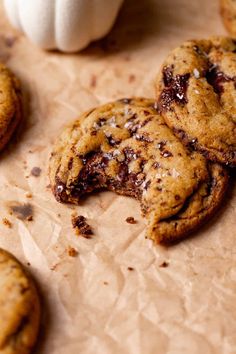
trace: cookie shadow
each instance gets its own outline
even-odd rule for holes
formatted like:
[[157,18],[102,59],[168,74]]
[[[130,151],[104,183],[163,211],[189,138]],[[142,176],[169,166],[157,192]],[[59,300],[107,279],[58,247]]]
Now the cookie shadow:
[[[158,36],[158,10],[153,0],[125,0],[122,6],[114,25],[108,35],[101,39],[93,42],[86,48],[74,54],[75,55],[100,57],[112,55],[122,52],[125,52],[140,47],[140,45],[144,46],[148,41],[151,36]],[[51,51],[52,55],[54,53],[63,56],[69,55],[61,52],[57,51]]]
[[18,147],[23,140],[23,136],[27,130],[32,124],[32,123],[29,118],[30,117],[32,116],[31,111],[31,97],[32,97],[30,89],[27,82],[25,82],[23,78],[17,73],[13,70],[12,71],[13,73],[17,75],[20,81],[22,97],[22,118],[17,127],[15,131],[11,137],[9,141],[0,153],[0,162],[4,159],[10,156],[10,154],[18,149]]
[[52,316],[48,300],[47,301],[47,296],[46,291],[45,291],[41,288],[40,283],[37,279],[38,278],[34,276],[35,281],[37,290],[39,294],[41,309],[41,315],[39,331],[38,336],[36,343],[32,352],[32,354],[41,354],[46,346],[47,340],[48,337],[50,333],[50,329],[52,326],[52,320],[53,316]]

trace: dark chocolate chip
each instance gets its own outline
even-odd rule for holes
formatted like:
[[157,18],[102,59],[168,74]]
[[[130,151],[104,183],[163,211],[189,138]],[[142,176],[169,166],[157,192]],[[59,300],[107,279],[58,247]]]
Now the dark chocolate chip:
[[135,217],[127,217],[126,220],[127,223],[131,224],[135,224],[138,222],[133,218]]
[[170,151],[166,150],[164,150],[161,152],[161,156],[165,157],[163,158],[173,157],[173,155]]
[[221,71],[219,70],[218,66],[214,65],[215,64],[210,63],[209,68],[205,74],[207,82],[213,87],[215,93],[220,94],[222,94],[224,90],[223,85],[225,82],[229,82],[232,81],[236,83],[236,76],[232,77],[229,76],[225,74]]

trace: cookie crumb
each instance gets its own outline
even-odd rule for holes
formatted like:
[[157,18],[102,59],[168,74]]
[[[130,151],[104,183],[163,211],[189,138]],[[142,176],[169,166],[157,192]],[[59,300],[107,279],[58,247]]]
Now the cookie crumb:
[[136,76],[134,74],[130,74],[129,77],[128,81],[129,79],[129,83],[133,83],[136,79]]
[[134,271],[134,269],[135,268],[131,267],[126,268],[130,271]]
[[69,246],[67,251],[69,256],[72,257],[77,257],[78,253],[78,251],[74,248],[70,246]]
[[167,268],[169,265],[169,263],[165,261],[164,261],[158,266],[162,268]]
[[127,223],[132,224],[136,224],[137,222],[138,221],[133,218],[135,217],[127,217],[126,220]]
[[41,171],[41,168],[37,167],[33,167],[31,171],[31,175],[35,177],[39,177],[41,173],[42,169]]
[[27,192],[25,196],[27,197],[25,198],[32,198],[32,194],[29,192]]
[[3,218],[2,221],[2,222],[6,227],[11,228],[12,228],[12,224],[7,218]]
[[104,285],[108,285],[108,282],[106,281],[103,282]]
[[72,225],[75,230],[77,235],[89,239],[91,239],[93,234],[94,234],[90,226],[87,222],[85,217],[81,215],[77,216],[72,215]]

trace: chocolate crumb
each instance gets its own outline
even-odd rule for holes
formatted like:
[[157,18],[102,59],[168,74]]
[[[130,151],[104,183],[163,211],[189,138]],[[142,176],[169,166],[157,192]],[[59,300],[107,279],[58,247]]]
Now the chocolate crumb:
[[131,224],[135,224],[138,222],[133,218],[135,217],[127,217],[126,220],[127,223]]
[[90,239],[93,234],[93,232],[90,226],[86,221],[86,219],[84,216],[80,215],[78,216],[72,216],[72,223],[73,227],[76,231],[76,234],[88,239]]
[[9,228],[12,228],[12,224],[7,218],[3,218],[2,221],[3,225],[4,225]]
[[126,268],[130,271],[134,271],[134,269],[135,268],[131,267]]
[[104,285],[108,285],[108,282],[106,281],[103,282]]
[[17,202],[10,202],[9,204],[8,202],[9,214],[11,215],[15,214],[18,219],[23,220],[32,221],[33,219],[33,209],[32,205],[28,203],[22,204],[21,204]]
[[25,196],[27,197],[25,198],[32,198],[32,194],[29,192],[27,192]]
[[78,251],[74,248],[70,246],[69,246],[67,251],[69,256],[72,257],[77,257],[78,253]]
[[31,171],[31,175],[35,177],[39,177],[41,173],[42,169],[41,171],[41,168],[37,167],[33,167]]
[[169,263],[165,261],[159,265],[159,267],[164,268],[168,267],[169,265]]

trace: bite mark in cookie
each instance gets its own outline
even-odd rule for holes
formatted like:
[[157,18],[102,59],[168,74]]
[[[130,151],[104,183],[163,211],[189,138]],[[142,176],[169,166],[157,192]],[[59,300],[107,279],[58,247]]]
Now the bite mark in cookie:
[[[159,225],[164,219],[168,223],[169,219],[181,211],[189,197],[198,190],[199,186],[210,178],[207,162],[203,156],[197,152],[192,152],[181,143],[166,125],[162,117],[156,111],[153,100],[135,98],[121,100],[99,107],[91,112],[83,115],[63,132],[56,143],[50,162],[50,177],[53,193],[58,201],[65,202],[79,203],[82,196],[95,190],[106,189],[113,191],[119,194],[133,197],[140,201],[142,213],[147,218],[147,236],[157,242],[163,242],[182,237],[180,233],[175,236],[172,229],[163,237],[159,229]],[[112,136],[118,142],[115,146],[107,139],[107,135]],[[90,135],[96,126],[97,135]],[[193,228],[189,225],[189,230]]]

